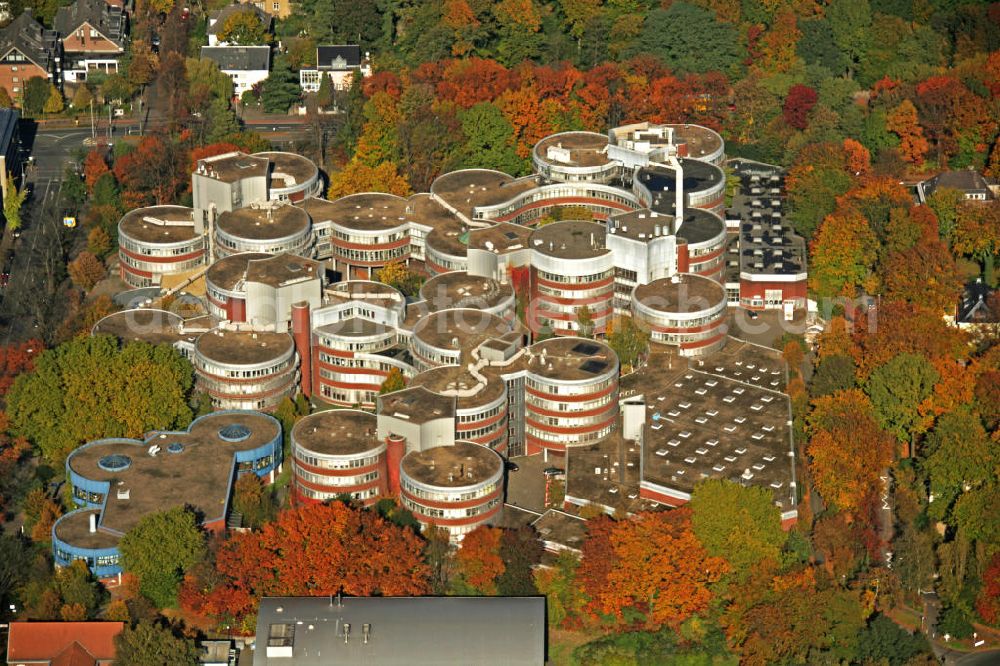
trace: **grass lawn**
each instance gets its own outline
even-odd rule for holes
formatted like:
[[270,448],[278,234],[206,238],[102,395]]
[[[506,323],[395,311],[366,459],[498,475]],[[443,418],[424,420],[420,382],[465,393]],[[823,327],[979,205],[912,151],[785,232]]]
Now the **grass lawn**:
[[574,649],[596,637],[585,633],[569,631],[561,629],[550,629],[549,634],[548,657],[548,664],[555,666],[568,666],[572,663],[571,656]]

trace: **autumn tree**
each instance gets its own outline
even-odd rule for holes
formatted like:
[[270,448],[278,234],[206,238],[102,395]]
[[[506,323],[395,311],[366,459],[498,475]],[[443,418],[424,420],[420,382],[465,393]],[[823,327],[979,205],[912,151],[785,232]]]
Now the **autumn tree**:
[[[30,372],[34,364],[34,359],[45,350],[44,342],[37,339],[32,339],[21,343],[10,343],[6,345],[0,346],[0,397],[5,396],[13,383],[16,377],[23,373]],[[6,418],[3,418],[4,431],[7,425]]]
[[857,389],[853,389],[816,399],[813,411],[809,418],[809,441],[807,449],[810,458],[809,469],[815,486],[824,499],[845,511],[851,512],[859,510],[867,494],[879,485],[879,476],[893,460],[895,448],[892,436],[880,429],[869,399]]
[[58,463],[73,448],[90,440],[105,437],[138,437],[151,430],[184,427],[190,422],[191,414],[186,399],[193,382],[191,364],[172,347],[133,342],[122,346],[111,336],[96,336],[76,339],[44,352],[35,359],[34,370],[17,378],[7,396],[8,413],[13,432],[28,437],[48,459]]
[[411,191],[409,184],[403,176],[399,174],[397,166],[391,162],[384,162],[374,167],[369,166],[353,159],[349,164],[331,177],[330,186],[328,190],[328,198],[332,200],[352,194],[368,192],[382,192],[406,197]]
[[243,10],[232,12],[224,21],[217,34],[219,40],[228,44],[240,46],[262,45],[270,42],[270,36],[267,30],[267,26],[255,10],[248,8]]
[[402,373],[400,369],[394,367],[390,370],[385,379],[380,386],[379,393],[380,395],[404,389],[407,384],[406,378]]
[[983,583],[976,601],[976,610],[982,620],[988,624],[996,626],[1000,621],[1000,551],[992,557],[988,567],[983,575]]
[[67,264],[68,274],[75,285],[84,291],[88,291],[107,275],[107,270],[102,261],[89,251],[84,250],[76,258]]
[[599,517],[591,528],[583,548],[584,557],[578,579],[590,600],[591,610],[610,616],[623,623],[626,613],[642,613],[645,617],[645,627],[654,629],[664,625],[676,627],[689,617],[706,609],[712,596],[709,586],[730,570],[724,559],[708,554],[692,532],[690,508],[682,508],[669,512],[641,513],[632,519],[617,522]]
[[414,298],[418,295],[423,279],[401,261],[394,261],[375,271],[374,279],[397,289],[405,295]]
[[730,568],[737,576],[745,575],[752,566],[763,560],[769,559],[777,561],[787,537],[781,526],[781,515],[774,503],[774,496],[768,489],[755,486],[744,486],[725,480],[713,479],[700,482],[695,488],[690,503],[692,511],[691,523],[694,534],[710,555],[724,558],[729,562]]
[[49,114],[56,114],[62,112],[64,107],[64,100],[61,93],[54,84],[50,84],[49,93],[43,108],[44,113]]
[[245,473],[238,478],[233,488],[233,511],[238,513],[242,516],[244,526],[254,529],[259,527],[265,522],[273,517],[274,509],[273,499],[270,490],[256,474],[250,473]]
[[904,160],[916,166],[922,165],[929,146],[923,134],[923,128],[919,125],[917,111],[910,99],[904,99],[897,107],[890,112],[887,118],[887,126],[889,130],[897,135],[900,140],[899,153]]
[[497,580],[505,571],[505,564],[500,555],[500,548],[503,535],[503,529],[482,525],[465,535],[456,556],[459,590],[467,589],[475,594],[490,595],[497,595]]
[[6,182],[7,195],[3,199],[3,214],[5,221],[5,228],[10,229],[12,231],[19,230],[22,224],[21,213],[21,209],[28,194],[28,188],[23,184],[19,189],[12,173],[8,173],[2,176]]
[[187,150],[179,141],[171,137],[163,137],[156,135],[146,135],[133,150],[115,160],[113,171],[115,178],[120,185],[122,202],[127,208],[176,203],[181,192],[185,191],[190,180]]
[[834,212],[825,219],[811,245],[812,264],[809,274],[809,287],[819,295],[826,297],[842,296],[853,297],[858,289],[871,285],[872,274],[879,250],[879,242],[867,219],[854,208]]
[[606,331],[606,342],[616,353],[622,368],[634,368],[648,350],[650,336],[649,332],[640,328],[632,317],[616,317],[608,323]]
[[857,593],[828,586],[817,586],[815,571],[807,568],[776,575],[772,565],[757,567],[746,581],[729,592],[729,602],[723,618],[729,648],[740,656],[740,663],[750,666],[765,666],[777,663],[809,663],[829,660],[833,662],[850,659],[856,646],[858,633],[864,625],[867,614],[861,605]]
[[104,152],[97,148],[92,148],[87,154],[84,159],[83,168],[84,178],[89,192],[93,192],[94,187],[99,178],[110,171],[106,161]]
[[809,240],[825,218],[835,210],[837,198],[849,190],[853,182],[843,147],[828,143],[805,146],[798,154],[786,177],[786,188],[789,206],[788,215],[798,233]]
[[796,129],[805,130],[808,125],[808,117],[810,112],[816,104],[818,96],[815,90],[802,84],[796,84],[790,88],[782,107],[782,112],[785,122]]
[[340,502],[287,510],[257,531],[235,535],[220,546],[211,580],[188,576],[181,595],[186,609],[221,620],[225,618],[251,626],[258,599],[263,596],[331,595],[338,592],[358,596],[403,596],[423,594],[429,590],[427,566],[423,559],[422,539],[409,529],[397,526],[373,512],[356,508]]
[[149,84],[154,80],[159,68],[159,60],[157,55],[153,52],[152,48],[146,40],[136,39],[131,41],[129,59],[127,63],[127,71],[126,76],[130,85],[137,89]]

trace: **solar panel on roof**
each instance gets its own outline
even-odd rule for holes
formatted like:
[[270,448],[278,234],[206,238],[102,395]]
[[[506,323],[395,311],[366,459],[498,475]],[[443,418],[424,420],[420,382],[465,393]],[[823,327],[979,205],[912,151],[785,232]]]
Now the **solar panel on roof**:
[[507,239],[512,240],[516,239],[519,236],[514,232],[507,231],[504,235]]
[[585,342],[579,342],[570,351],[584,355],[593,355],[600,351],[600,347],[596,344]]
[[589,360],[579,366],[579,369],[586,373],[597,374],[608,368],[608,363],[603,361]]

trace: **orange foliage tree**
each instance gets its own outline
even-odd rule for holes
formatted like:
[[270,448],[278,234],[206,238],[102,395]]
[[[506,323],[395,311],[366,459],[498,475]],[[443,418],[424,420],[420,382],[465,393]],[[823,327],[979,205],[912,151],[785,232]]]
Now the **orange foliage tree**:
[[853,297],[859,287],[871,287],[872,271],[879,252],[878,239],[865,217],[856,209],[837,210],[825,218],[812,242],[811,249],[812,263],[809,274],[809,287],[819,295],[825,297],[842,296]]
[[895,439],[879,427],[871,403],[861,391],[853,389],[818,398],[814,403],[814,409],[809,418],[809,442],[807,450],[810,457],[809,468],[815,487],[825,499],[844,511],[855,512],[862,508],[865,497],[879,482],[879,476],[894,458]]
[[259,531],[239,534],[219,546],[214,571],[188,574],[179,595],[183,607],[192,612],[209,616],[220,621],[227,619],[251,622],[261,596],[330,595],[340,592],[356,596],[387,595],[419,595],[429,592],[429,570],[423,559],[423,540],[412,531],[395,525],[373,512],[352,507],[339,502],[301,507],[285,511]]
[[103,154],[98,148],[93,148],[86,155],[83,166],[84,172],[84,178],[89,192],[93,192],[94,185],[101,176],[110,171]]
[[[642,513],[630,519],[616,522],[600,517],[595,520],[583,549],[584,555],[577,579],[590,599],[589,610],[616,618],[618,622],[624,622],[626,610],[631,609],[645,614],[647,628],[654,629],[663,626],[677,627],[689,617],[706,609],[712,597],[709,586],[720,579],[730,569],[723,558],[710,556],[695,536],[691,526],[691,509],[681,508],[673,511]],[[591,557],[600,561],[591,563]]]
[[909,99],[905,99],[887,115],[887,129],[897,135],[900,139],[899,153],[902,159],[916,166],[922,165],[929,146],[918,120],[916,108]]
[[[0,396],[5,395],[16,377],[20,374],[32,370],[34,358],[44,350],[44,343],[36,338],[22,343],[12,343],[0,347]],[[4,420],[4,427],[0,429],[6,430],[6,421]]]
[[483,525],[470,532],[463,538],[461,546],[456,555],[457,570],[466,584],[479,593],[485,595],[493,595],[497,593],[496,581],[504,573],[505,565],[500,555],[500,546],[504,530]]
[[77,258],[67,264],[67,271],[74,284],[81,289],[88,291],[102,279],[107,275],[107,270],[103,262],[92,253],[85,250],[80,253]]

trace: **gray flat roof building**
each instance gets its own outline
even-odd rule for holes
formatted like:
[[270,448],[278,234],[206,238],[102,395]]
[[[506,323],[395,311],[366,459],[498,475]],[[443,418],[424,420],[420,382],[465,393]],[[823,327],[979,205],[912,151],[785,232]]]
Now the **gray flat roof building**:
[[546,614],[545,597],[271,597],[260,600],[253,666],[272,666],[290,664],[297,666],[326,666],[334,664],[422,665],[539,665],[545,662]]

